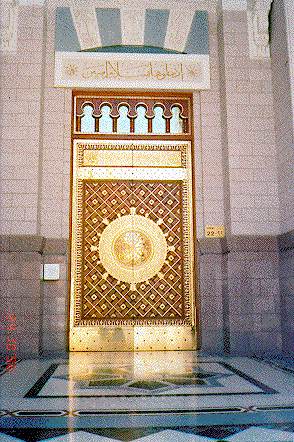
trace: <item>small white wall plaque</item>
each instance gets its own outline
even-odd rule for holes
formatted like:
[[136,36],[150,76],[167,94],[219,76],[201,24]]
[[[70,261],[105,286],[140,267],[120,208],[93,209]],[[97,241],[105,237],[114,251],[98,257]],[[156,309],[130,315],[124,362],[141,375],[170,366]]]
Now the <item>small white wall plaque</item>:
[[59,280],[60,276],[60,265],[58,264],[44,264],[43,279],[46,280]]
[[216,225],[209,225],[205,226],[205,237],[212,238],[221,238],[225,237],[225,227],[222,225],[214,226]]

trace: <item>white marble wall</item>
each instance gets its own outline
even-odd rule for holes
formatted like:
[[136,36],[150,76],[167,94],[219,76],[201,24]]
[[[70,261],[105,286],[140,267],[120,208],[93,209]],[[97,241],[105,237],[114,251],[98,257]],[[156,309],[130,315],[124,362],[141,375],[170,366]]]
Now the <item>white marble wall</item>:
[[41,78],[43,23],[43,12],[41,7],[35,6],[19,6],[18,14],[17,41],[15,50],[1,53],[1,101],[2,105],[1,116],[1,234],[35,234],[37,230],[38,173],[38,165],[40,134],[39,130],[40,116]]
[[[220,92],[219,73],[217,43],[217,14],[210,14],[209,26],[210,30],[210,54],[211,76],[211,91],[200,91],[199,96],[199,129],[198,134],[195,130],[195,149],[198,161],[202,168],[202,180],[197,179],[197,168],[195,173],[196,183],[196,207],[197,221],[202,215],[203,221],[203,225],[202,230],[197,224],[197,237],[200,238],[204,237],[204,229],[206,225],[224,225],[224,195],[222,171],[221,118],[220,115]],[[198,201],[198,195],[202,196]]]
[[[240,0],[236,10],[236,3],[225,0],[223,4],[224,10],[224,38],[226,93],[225,99],[227,116],[228,136],[229,171],[224,170],[223,156],[220,96],[221,92],[219,70],[216,2],[197,2],[210,11],[211,91],[194,92],[195,170],[197,233],[198,238],[204,237],[204,226],[210,224],[223,224],[225,219],[224,201],[225,197],[223,173],[228,173],[231,208],[231,228],[233,234],[279,234],[279,213],[271,82],[271,68],[269,60],[250,60],[249,55],[245,3]],[[40,234],[49,238],[69,238],[69,212],[71,128],[71,89],[53,87],[54,66],[54,43],[55,3],[49,1],[46,35],[46,41],[43,41],[43,10],[41,6],[20,6],[17,52],[3,53],[3,65],[1,76],[3,110],[2,123],[2,152],[1,159],[2,195],[2,234]],[[42,85],[42,68],[44,75]]]
[[[285,23],[282,24],[276,23],[281,33],[287,48],[284,48],[284,44],[281,45],[281,50],[285,49],[285,54],[283,54],[283,60],[287,63],[279,70],[284,74],[281,78],[281,86],[286,86],[281,90],[279,103],[277,103],[277,121],[278,125],[277,148],[277,159],[279,170],[278,170],[281,219],[281,229],[283,233],[294,229],[294,216],[293,212],[294,202],[294,183],[293,179],[294,167],[294,151],[293,136],[294,120],[293,116],[294,106],[294,3],[290,0],[276,0],[277,6],[274,2],[274,7],[284,8],[285,14]],[[285,76],[284,70],[287,70],[287,79]],[[290,91],[288,83],[290,78]],[[287,81],[287,85],[284,85],[285,81]],[[288,54],[286,52],[288,48]]]
[[247,11],[224,11],[224,47],[225,57],[227,118],[228,136],[231,218],[232,234],[239,235],[253,234],[258,235],[279,234],[279,208],[274,123],[270,60],[254,60],[249,57],[247,18]]
[[53,84],[54,76],[54,49],[55,27],[55,12],[54,8],[48,8],[47,27],[46,56],[45,82],[44,95],[44,128],[43,151],[42,174],[43,178],[41,192],[41,234],[48,238],[68,238],[69,234],[69,210],[70,188],[70,161],[71,139],[71,90],[64,88],[55,88]]

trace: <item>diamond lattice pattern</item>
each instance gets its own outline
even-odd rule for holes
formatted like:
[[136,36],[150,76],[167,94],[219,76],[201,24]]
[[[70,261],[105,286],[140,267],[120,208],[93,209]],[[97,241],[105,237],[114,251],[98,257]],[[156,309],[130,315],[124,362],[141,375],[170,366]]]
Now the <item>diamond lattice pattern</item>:
[[[183,290],[182,257],[182,229],[181,182],[112,181],[103,182],[90,180],[84,182],[84,244],[83,251],[84,255],[82,309],[82,319],[87,320],[153,320],[180,320],[185,318]],[[106,225],[114,220],[119,216],[130,215],[131,207],[135,207],[138,215],[147,216],[155,222],[162,220],[160,227],[165,235],[168,247],[167,258],[159,273],[146,282],[136,284],[136,291],[132,291],[129,283],[119,281],[110,275],[105,276],[106,272],[99,260],[99,251],[92,249],[98,248],[99,239]]]

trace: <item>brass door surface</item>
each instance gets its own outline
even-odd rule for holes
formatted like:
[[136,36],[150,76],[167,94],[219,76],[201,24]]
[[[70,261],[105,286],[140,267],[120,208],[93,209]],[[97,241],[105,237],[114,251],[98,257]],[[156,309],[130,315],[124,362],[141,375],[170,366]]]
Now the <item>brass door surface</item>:
[[195,337],[193,333],[195,318],[193,271],[194,260],[193,253],[192,181],[191,176],[191,143],[187,141],[149,141],[74,140],[72,215],[70,332],[70,350],[77,351],[175,349],[195,349]]

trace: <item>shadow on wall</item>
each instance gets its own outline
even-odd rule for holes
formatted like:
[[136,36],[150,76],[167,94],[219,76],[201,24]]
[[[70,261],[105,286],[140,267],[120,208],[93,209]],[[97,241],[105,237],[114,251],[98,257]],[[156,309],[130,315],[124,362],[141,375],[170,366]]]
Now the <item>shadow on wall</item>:
[[[38,236],[8,236],[2,235],[0,241],[1,317],[1,352],[9,356],[13,355],[7,344],[12,341],[16,347],[14,353],[17,357],[30,356],[42,356],[49,353],[60,354],[66,353],[67,347],[68,287],[68,241],[61,239],[48,239]],[[43,281],[43,265],[47,263],[59,264],[60,276],[57,281]],[[13,324],[8,315],[12,316],[15,320]]]
[[236,236],[222,240],[214,239],[203,239],[198,241],[199,245],[198,261],[200,268],[201,306],[201,321],[202,349],[209,353],[228,353],[232,355],[276,355],[282,352],[293,353],[293,300],[294,296],[293,271],[294,262],[292,250],[284,250],[282,237],[270,236]]

